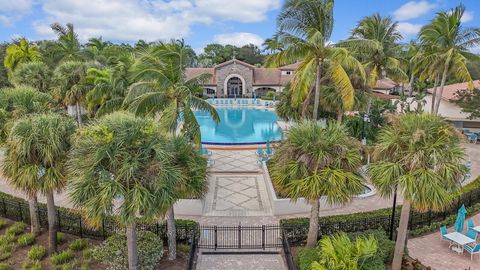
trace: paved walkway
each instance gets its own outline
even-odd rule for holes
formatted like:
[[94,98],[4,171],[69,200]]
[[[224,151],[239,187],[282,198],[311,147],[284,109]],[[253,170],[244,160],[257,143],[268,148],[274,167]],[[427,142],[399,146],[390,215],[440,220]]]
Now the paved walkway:
[[199,270],[280,270],[287,269],[282,256],[278,254],[266,255],[211,255],[201,254],[198,259],[196,269]]
[[[473,257],[473,260],[470,260],[470,255],[466,252],[463,254],[459,254],[449,249],[449,243],[441,240],[439,229],[438,231],[428,235],[408,240],[408,250],[410,257],[418,259],[426,266],[430,266],[435,270],[476,270],[480,269],[480,258],[478,254]],[[478,214],[472,218],[476,225],[480,225],[480,214]],[[454,228],[449,228],[448,231],[453,232]]]

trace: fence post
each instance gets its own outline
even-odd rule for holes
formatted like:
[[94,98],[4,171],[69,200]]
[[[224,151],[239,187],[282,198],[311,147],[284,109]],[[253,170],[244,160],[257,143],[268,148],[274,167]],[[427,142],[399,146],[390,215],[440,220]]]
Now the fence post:
[[238,248],[241,249],[241,225],[238,225]]
[[265,250],[265,225],[262,225],[262,249]]
[[20,217],[20,219],[23,223],[23,216],[21,204],[19,201],[17,205],[18,205],[18,206]]
[[159,225],[157,221],[156,224],[156,235],[159,236],[160,236],[159,233]]
[[214,226],[214,249],[216,250],[218,245],[217,240],[217,226]]
[[58,231],[61,231],[61,222],[60,211],[61,210],[57,209],[57,213],[58,227]]
[[82,226],[82,219],[83,218],[79,217],[79,222],[80,234],[80,238],[83,238],[83,232],[82,229],[83,231]]
[[433,211],[429,210],[428,215],[428,225],[430,226],[432,222],[432,212]]

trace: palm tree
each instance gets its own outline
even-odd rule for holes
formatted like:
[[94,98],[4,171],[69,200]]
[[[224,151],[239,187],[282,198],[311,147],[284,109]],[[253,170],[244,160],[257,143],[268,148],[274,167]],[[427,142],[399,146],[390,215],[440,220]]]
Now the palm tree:
[[341,234],[330,236],[323,238],[319,241],[319,254],[320,258],[318,262],[316,261],[312,263],[311,270],[364,270],[371,269],[371,265],[368,265],[369,261],[376,253],[378,249],[377,241],[373,235],[366,237],[357,237],[354,242],[344,233]]
[[388,197],[397,189],[402,194],[404,199],[398,232],[392,269],[399,270],[401,265],[407,233],[410,210],[412,206],[419,211],[425,211],[430,209],[436,211],[441,210],[451,202],[453,191],[457,186],[465,171],[463,163],[464,152],[460,145],[460,137],[454,127],[438,116],[427,114],[418,114],[408,113],[394,119],[391,126],[386,127],[380,131],[373,155],[375,162],[369,166],[368,171],[373,183],[381,195]]
[[378,79],[383,78],[387,76],[396,81],[408,81],[408,77],[401,67],[401,46],[397,43],[403,38],[398,29],[398,23],[392,21],[390,17],[382,17],[379,13],[363,18],[352,31],[351,37],[347,40],[342,42],[342,45],[346,46],[354,50],[357,56],[363,62],[368,75],[368,85],[371,89],[375,85]]
[[[124,106],[137,115],[158,117],[161,130],[175,134],[181,132],[189,138],[193,138],[195,142],[200,143],[200,128],[193,111],[196,110],[209,112],[215,121],[219,122],[219,117],[214,107],[198,96],[203,90],[200,84],[210,76],[204,74],[186,81],[184,72],[187,65],[192,61],[189,57],[191,50],[180,40],[161,44],[143,53],[134,68],[137,82],[132,84],[124,101]],[[173,206],[167,212],[168,223],[169,253],[169,259],[175,259],[176,253],[176,234]]]
[[36,46],[31,46],[25,38],[21,38],[18,43],[14,43],[8,46],[6,50],[6,54],[4,60],[4,65],[11,73],[15,70],[19,64],[34,61],[40,61],[41,57],[39,50]]
[[65,106],[74,105],[76,109],[76,117],[79,127],[83,126],[82,118],[81,103],[84,99],[86,94],[90,88],[86,81],[87,71],[88,67],[85,63],[76,61],[67,61],[60,64],[54,71],[54,91],[56,98],[60,100]]
[[[37,192],[40,192],[46,196],[49,228],[49,253],[52,254],[56,251],[57,220],[53,192],[62,190],[66,183],[65,172],[65,165],[66,159],[70,146],[70,136],[75,132],[75,125],[71,120],[59,114],[50,113],[48,114],[37,114],[22,118],[16,121],[10,131],[7,143],[7,149],[5,163],[3,168],[13,185],[27,193],[31,201],[35,199]],[[30,203],[30,211],[36,211]]]
[[349,202],[352,196],[358,194],[363,188],[362,179],[358,172],[361,163],[360,144],[354,139],[348,136],[345,127],[337,122],[329,122],[325,128],[314,122],[306,121],[289,130],[286,138],[280,145],[274,155],[272,167],[272,179],[277,186],[281,187],[287,196],[294,201],[302,197],[311,204],[310,223],[307,241],[307,246],[312,247],[316,244],[318,235],[319,205],[319,199],[324,195],[330,204],[343,204]]
[[50,68],[46,64],[42,62],[37,61],[35,62],[29,62],[20,64],[13,74],[13,82],[16,86],[23,85],[30,86],[37,90],[41,92],[45,92],[49,91],[50,84],[52,76],[52,72]]
[[79,60],[81,57],[81,45],[78,38],[77,34],[75,33],[73,24],[68,23],[64,26],[58,23],[54,23],[50,26],[56,35],[57,35],[58,39],[53,45],[53,50],[55,53],[55,57],[61,61],[70,61]]
[[314,96],[313,119],[317,119],[319,109],[321,84],[328,81],[340,91],[344,105],[347,110],[352,108],[354,101],[354,89],[346,69],[351,69],[359,73],[365,79],[363,66],[345,48],[335,47],[330,41],[333,25],[333,0],[287,0],[277,20],[278,31],[273,38],[269,40],[270,46],[283,49],[266,57],[266,64],[270,66],[279,66],[299,61],[299,65],[294,75],[291,86],[294,93],[292,102],[296,104],[303,102],[309,103],[308,98],[310,91],[314,88]]
[[116,214],[120,223],[126,227],[129,269],[138,269],[138,259],[136,237],[136,217],[141,217],[148,220],[154,220],[163,214],[175,201],[175,187],[182,178],[182,170],[173,163],[174,155],[169,149],[169,140],[159,133],[159,129],[154,120],[147,118],[139,118],[124,112],[116,112],[96,120],[90,125],[77,132],[72,151],[69,165],[71,182],[68,189],[70,197],[75,207],[81,209],[86,219],[91,225],[99,226],[104,218],[109,215]]
[[465,8],[462,4],[447,12],[439,12],[435,18],[427,25],[422,28],[419,35],[421,45],[425,51],[424,60],[430,66],[425,70],[440,70],[439,79],[440,77],[440,86],[434,109],[432,113],[437,114],[439,109],[440,103],[446,81],[450,73],[459,80],[468,82],[469,90],[473,90],[473,82],[467,67],[468,58],[472,57],[472,53],[468,50],[480,44],[480,28],[467,28],[462,25],[462,18],[465,12]]

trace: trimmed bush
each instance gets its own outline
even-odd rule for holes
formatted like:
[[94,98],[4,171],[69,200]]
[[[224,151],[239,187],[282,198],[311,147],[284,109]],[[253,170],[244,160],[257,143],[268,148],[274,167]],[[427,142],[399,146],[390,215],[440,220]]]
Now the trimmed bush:
[[69,244],[69,249],[73,250],[74,251],[79,251],[83,250],[88,246],[89,242],[85,239],[77,239],[73,241]]
[[74,252],[68,249],[57,253],[50,256],[50,260],[53,265],[59,265],[64,264],[70,261],[75,257]]
[[9,265],[4,263],[0,263],[0,270],[10,270],[11,269]]
[[18,245],[23,247],[24,246],[31,245],[35,242],[36,238],[36,235],[33,233],[27,233],[18,237],[17,242]]
[[65,234],[61,232],[57,232],[56,237],[56,242],[57,244],[61,244],[61,243],[65,242]]
[[27,260],[23,265],[23,269],[26,270],[42,270],[42,268],[41,264],[39,260],[35,260],[33,261]]
[[27,226],[25,223],[21,222],[16,222],[8,228],[6,229],[5,234],[9,234],[18,235],[24,232]]
[[0,248],[2,248],[2,247],[10,244],[14,244],[15,242],[15,235],[12,233],[7,233],[9,234],[1,235],[0,236]]
[[27,255],[29,259],[34,261],[36,260],[40,260],[45,256],[46,252],[46,251],[45,247],[38,245],[33,245],[29,251]]
[[7,223],[7,221],[2,219],[0,219],[0,229],[2,229],[6,227]]
[[[128,257],[126,239],[126,235],[113,235],[101,244],[93,249],[93,257],[98,260],[108,265],[108,270],[115,270],[128,269]],[[137,240],[139,263],[139,269],[153,270],[163,255],[163,246],[161,238],[149,231],[139,231],[137,234]]]
[[298,262],[299,270],[310,270],[312,262],[316,261],[318,258],[318,252],[319,252],[317,248],[303,248],[299,250],[298,255]]
[[0,262],[4,261],[10,258],[12,254],[11,251],[1,250],[0,251]]

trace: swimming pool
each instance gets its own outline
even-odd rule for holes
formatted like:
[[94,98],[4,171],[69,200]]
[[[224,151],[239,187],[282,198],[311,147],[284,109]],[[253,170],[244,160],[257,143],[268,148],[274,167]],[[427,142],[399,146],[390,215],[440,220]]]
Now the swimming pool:
[[277,119],[276,113],[265,109],[249,108],[228,107],[224,108],[216,108],[220,118],[220,123],[216,124],[207,112],[194,112],[201,129],[201,142],[207,144],[223,144],[227,145],[242,144],[260,144],[268,142],[277,141],[282,138],[282,132],[276,123]]

